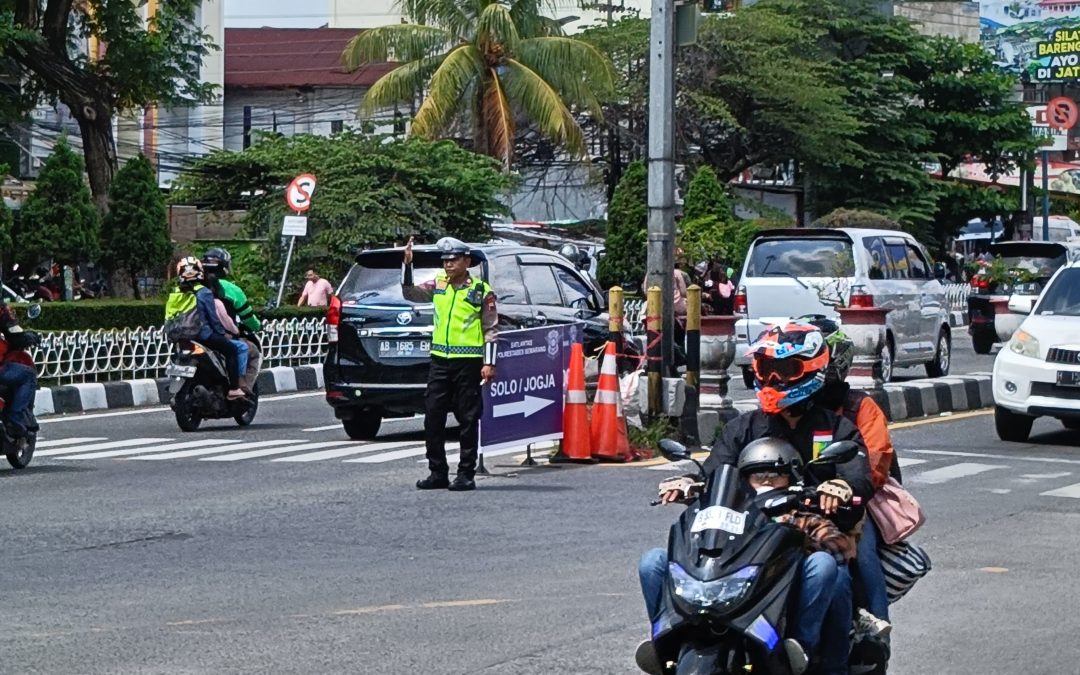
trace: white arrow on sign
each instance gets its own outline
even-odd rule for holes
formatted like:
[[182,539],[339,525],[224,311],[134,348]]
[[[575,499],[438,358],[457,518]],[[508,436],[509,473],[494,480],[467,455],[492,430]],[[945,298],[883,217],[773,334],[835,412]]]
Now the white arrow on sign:
[[510,403],[495,405],[493,408],[493,417],[501,417],[519,414],[523,414],[526,418],[555,403],[553,400],[534,397],[526,395],[523,400]]

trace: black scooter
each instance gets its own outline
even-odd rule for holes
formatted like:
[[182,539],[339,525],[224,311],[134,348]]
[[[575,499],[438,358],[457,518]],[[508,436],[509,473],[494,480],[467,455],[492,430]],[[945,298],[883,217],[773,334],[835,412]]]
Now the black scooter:
[[229,389],[226,363],[223,356],[195,341],[181,340],[176,345],[169,364],[166,369],[166,376],[170,378],[169,391],[173,396],[171,404],[178,426],[182,431],[189,432],[197,430],[203,419],[223,419],[232,418],[241,426],[247,426],[252,423],[258,408],[258,384],[253,385],[253,393],[248,399],[228,400],[227,395]]
[[[669,569],[665,583],[662,612],[652,627],[652,642],[666,675],[732,675],[752,672],[756,675],[799,675],[803,670],[791,664],[783,644],[789,610],[795,599],[807,536],[795,527],[774,522],[772,518],[805,506],[808,497],[816,498],[812,491],[800,485],[755,495],[743,487],[736,467],[723,465],[703,487],[703,491],[671,527],[668,546]],[[855,459],[859,447],[849,440],[828,445],[804,470],[823,480],[833,477],[836,465]],[[687,447],[667,439],[660,443],[661,453],[671,461],[693,460]]]

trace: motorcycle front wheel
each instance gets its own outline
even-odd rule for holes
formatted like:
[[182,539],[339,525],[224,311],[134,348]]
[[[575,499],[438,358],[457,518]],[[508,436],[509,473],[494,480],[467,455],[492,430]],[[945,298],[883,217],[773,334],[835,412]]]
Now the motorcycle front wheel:
[[4,443],[5,454],[8,462],[15,469],[24,469],[29,465],[33,456],[36,446],[36,433],[30,431],[25,438],[21,439],[14,444]]
[[202,418],[194,408],[191,381],[184,384],[175,396],[173,403],[173,408],[177,424],[180,429],[185,432],[192,432],[197,430],[201,424]]

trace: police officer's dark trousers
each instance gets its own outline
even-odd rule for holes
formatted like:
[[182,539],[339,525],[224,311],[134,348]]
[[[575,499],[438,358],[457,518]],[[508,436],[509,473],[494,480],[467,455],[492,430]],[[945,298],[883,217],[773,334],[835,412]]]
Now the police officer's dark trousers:
[[426,454],[431,474],[448,477],[449,469],[445,448],[445,433],[447,414],[452,411],[460,424],[460,458],[458,474],[473,479],[476,469],[478,441],[478,427],[483,408],[481,393],[481,372],[484,360],[477,358],[461,358],[449,359],[432,355],[425,398],[426,410],[425,420]]

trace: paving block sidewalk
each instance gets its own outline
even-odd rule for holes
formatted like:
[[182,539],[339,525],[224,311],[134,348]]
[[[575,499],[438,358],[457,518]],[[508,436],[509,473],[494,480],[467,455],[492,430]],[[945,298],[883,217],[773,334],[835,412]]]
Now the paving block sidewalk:
[[[39,416],[63,413],[75,413],[88,411],[164,405],[170,403],[171,397],[168,391],[169,378],[160,378],[66,385],[37,389],[35,401],[35,413]],[[260,373],[257,383],[260,395],[319,390],[324,388],[323,369],[321,363],[307,366],[269,368]]]

